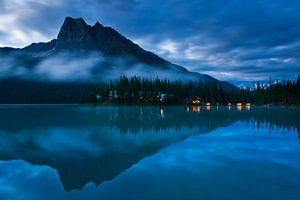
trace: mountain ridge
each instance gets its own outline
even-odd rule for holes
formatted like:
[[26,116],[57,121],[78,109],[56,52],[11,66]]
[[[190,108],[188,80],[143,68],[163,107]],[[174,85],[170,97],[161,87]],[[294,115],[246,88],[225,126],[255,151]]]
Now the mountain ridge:
[[143,61],[149,61],[150,59],[154,62],[149,62],[149,64],[170,64],[169,62],[150,52],[146,51],[136,44],[122,35],[114,29],[110,27],[106,27],[101,24],[97,21],[93,27],[89,25],[81,18],[76,19],[69,17],[67,17],[64,22],[58,35],[57,39],[58,41],[56,47],[57,50],[89,50],[87,51],[94,50],[99,51],[103,54],[109,56],[116,56],[133,55],[138,57],[149,56],[148,60],[140,60]]

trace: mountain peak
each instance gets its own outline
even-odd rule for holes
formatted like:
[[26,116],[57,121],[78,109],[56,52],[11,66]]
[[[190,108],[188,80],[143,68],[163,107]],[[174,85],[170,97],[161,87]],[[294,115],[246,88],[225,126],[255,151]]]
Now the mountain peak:
[[105,27],[103,25],[99,23],[99,22],[98,20],[94,26],[96,27],[103,28]]
[[73,23],[78,24],[87,25],[83,18],[73,18],[68,16],[68,17],[65,18],[64,23],[65,24]]
[[93,47],[92,40],[90,33],[91,26],[87,25],[83,18],[78,18],[66,17],[58,35],[57,40],[56,48],[58,51],[63,50],[73,51],[76,50],[82,50],[89,49],[92,45]]
[[112,28],[108,27],[105,27],[97,21],[94,26],[89,25],[81,18],[76,19],[71,17],[66,17],[57,39],[56,48],[55,46],[56,51],[64,51],[73,52],[78,51],[83,52],[97,51],[104,55],[109,56],[125,56],[137,59],[141,62],[149,64],[163,64],[161,65],[169,64],[168,62],[152,53],[146,51],[141,48]]

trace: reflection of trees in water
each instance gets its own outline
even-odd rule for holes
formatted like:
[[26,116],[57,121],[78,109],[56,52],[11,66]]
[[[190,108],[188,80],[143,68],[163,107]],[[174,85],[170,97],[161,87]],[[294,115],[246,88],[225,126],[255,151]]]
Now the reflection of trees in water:
[[226,126],[233,123],[234,119],[223,112],[216,112],[194,113],[187,113],[184,108],[175,108],[169,107],[163,109],[163,116],[161,113],[161,109],[157,108],[156,109],[150,108],[143,108],[132,110],[129,112],[125,109],[120,109],[115,113],[114,113],[112,118],[107,122],[111,128],[115,128],[119,130],[121,134],[132,133],[134,134],[150,132],[167,132],[172,129],[179,132],[183,130],[183,128],[191,130],[191,129],[195,130],[196,128],[200,132],[207,130],[211,130],[217,128],[221,126]]
[[257,108],[250,112],[241,115],[241,119],[240,119],[243,123],[252,124],[255,129],[259,130],[264,129],[268,129],[269,133],[275,132],[279,132],[284,134],[292,131],[298,133],[299,140],[300,138],[300,111],[299,109],[287,108]]
[[[110,181],[139,161],[171,145],[182,141],[192,135],[207,133],[221,127],[227,126],[239,121],[243,123],[252,124],[255,128],[268,127],[276,129],[297,130],[299,135],[300,126],[299,121],[299,109],[273,108],[253,108],[249,111],[236,109],[232,107],[230,111],[226,108],[210,109],[203,108],[167,107],[162,108],[156,107],[119,107],[94,107],[63,109],[24,109],[2,110],[0,114],[0,125],[2,133],[0,131],[0,139],[12,142],[9,149],[1,148],[0,153],[0,160],[7,160],[21,159],[33,164],[49,166],[56,169],[66,190],[82,189],[86,183],[93,182],[98,185],[105,181]],[[64,141],[66,144],[82,134],[73,134],[72,130],[78,128],[92,131],[88,138],[98,147],[102,147],[101,153],[85,151],[79,149],[65,149],[65,152],[55,151],[55,145],[49,149],[42,147],[39,140],[50,138],[44,133],[40,134],[40,130],[46,130],[54,127],[65,128],[73,128],[69,131],[60,134],[71,135],[70,141]],[[153,134],[136,136],[138,137],[119,137],[118,132],[122,134],[154,133],[161,131],[161,134],[174,133],[168,130],[176,130],[177,135],[170,134],[165,137],[157,137]],[[76,143],[77,147],[88,145],[83,140],[82,143]],[[112,131],[103,132],[108,126]],[[117,135],[113,133],[117,130]],[[18,139],[18,134],[22,139]]]
[[[132,109],[128,113],[128,109],[120,108],[109,114],[109,119],[106,123],[112,128],[120,129],[121,134],[131,133],[136,134],[151,131],[166,131],[173,129],[181,131],[183,127],[189,129],[196,128],[200,131],[213,128],[230,125],[240,120],[243,123],[251,124],[259,130],[262,128],[268,128],[270,132],[272,131],[285,130],[288,132],[293,131],[297,131],[300,136],[300,114],[299,109],[279,108],[252,108],[252,110],[243,110],[233,109],[229,110],[225,108],[218,109],[209,109],[211,110],[204,109],[200,110],[192,108],[188,109],[181,107],[167,107],[159,109],[154,107],[150,108],[147,107]],[[106,113],[102,113],[102,115],[98,116],[102,121],[106,121],[105,118]],[[163,109],[163,116],[162,114],[161,109]]]
[[185,129],[196,129],[201,132],[232,124],[240,120],[244,123],[252,124],[259,129],[269,127],[271,130],[284,129],[288,131],[296,130],[300,136],[300,109],[296,108],[252,108],[250,111],[244,108],[240,111],[233,106],[230,110],[226,107],[217,109],[213,107],[209,109],[205,107],[165,107],[161,108],[157,107],[119,106],[113,106],[109,107],[103,106],[98,107],[86,107],[54,108],[37,108],[1,109],[0,116],[0,129],[3,131],[7,130],[12,131],[17,131],[27,129],[31,129],[55,127],[88,127],[108,127],[119,130],[121,134],[133,133],[134,134],[150,132],[166,132],[172,129],[179,132]]

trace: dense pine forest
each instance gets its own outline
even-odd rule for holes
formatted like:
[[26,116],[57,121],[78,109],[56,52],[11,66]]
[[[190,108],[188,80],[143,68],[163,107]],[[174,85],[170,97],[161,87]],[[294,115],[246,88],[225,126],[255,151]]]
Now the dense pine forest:
[[201,83],[197,84],[191,82],[184,83],[180,80],[173,82],[166,80],[161,80],[157,78],[153,80],[136,77],[128,78],[124,76],[120,77],[117,81],[112,81],[108,84],[101,85],[83,99],[83,103],[104,103],[127,104],[198,104],[207,103],[225,105],[229,103],[251,103],[257,105],[300,105],[300,72],[296,81],[287,80],[272,82],[271,78],[269,84],[262,84],[258,82],[253,83],[253,87],[245,87],[229,90],[222,87],[222,85]]

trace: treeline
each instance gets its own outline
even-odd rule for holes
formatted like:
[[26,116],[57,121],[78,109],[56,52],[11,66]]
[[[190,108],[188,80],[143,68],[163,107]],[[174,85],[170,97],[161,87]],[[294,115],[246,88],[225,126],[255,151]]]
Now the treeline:
[[300,74],[299,74],[297,79],[298,80],[294,81],[289,80],[280,82],[277,80],[274,84],[271,79],[271,77],[268,85],[263,85],[259,82],[256,83],[253,88],[252,92],[251,89],[242,89],[241,93],[242,92],[246,93],[247,95],[251,97],[251,101],[254,103],[259,105],[264,104],[286,105],[300,105]]
[[255,83],[255,87],[249,88],[233,89],[229,89],[220,84],[214,83],[200,83],[196,84],[190,81],[188,82],[183,82],[179,80],[172,82],[168,80],[162,80],[158,78],[154,79],[149,79],[137,77],[128,78],[123,76],[116,81],[112,81],[108,84],[102,85],[82,100],[86,103],[101,103],[99,102],[134,104],[134,103],[147,104],[167,103],[170,104],[191,104],[197,102],[203,103],[208,102],[213,104],[242,103],[253,103],[258,105],[265,104],[275,104],[300,105],[300,75],[296,81],[285,81],[281,82],[277,81],[275,85],[271,81],[268,86],[260,84],[259,82]]
[[217,85],[217,83],[209,84],[203,83],[195,84],[191,81],[187,82],[183,82],[179,80],[172,82],[166,79],[162,80],[158,78],[152,79],[141,78],[136,76],[129,78],[122,76],[116,81],[112,81],[108,84],[99,86],[96,90],[90,93],[84,100],[84,102],[93,103],[97,103],[98,101],[120,103],[138,103],[153,104],[162,103],[175,104],[188,103],[197,98],[203,102],[210,102],[214,103],[218,102],[223,103],[237,99],[238,89],[234,90],[225,90],[222,85]]

